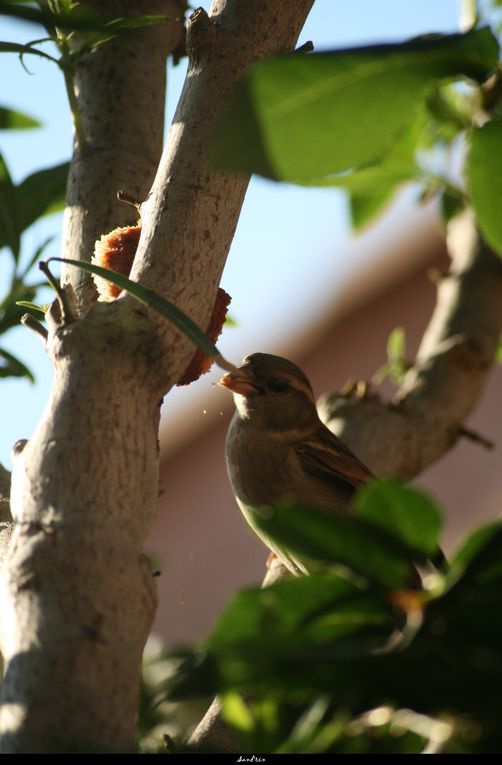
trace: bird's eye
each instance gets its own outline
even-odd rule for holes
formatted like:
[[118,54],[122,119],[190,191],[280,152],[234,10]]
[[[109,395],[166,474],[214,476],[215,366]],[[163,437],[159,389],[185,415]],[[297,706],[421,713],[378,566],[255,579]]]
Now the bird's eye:
[[283,379],[274,379],[269,382],[268,387],[272,392],[280,394],[286,392],[289,386],[288,382]]

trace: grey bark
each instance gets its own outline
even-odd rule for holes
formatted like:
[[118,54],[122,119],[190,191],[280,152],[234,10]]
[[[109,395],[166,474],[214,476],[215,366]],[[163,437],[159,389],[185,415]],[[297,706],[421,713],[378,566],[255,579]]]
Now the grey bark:
[[6,554],[12,534],[13,528],[13,522],[10,510],[10,493],[11,477],[9,472],[0,463],[0,566]]
[[[141,546],[155,512],[157,497],[157,426],[162,384],[151,384],[152,353],[149,323],[132,308],[126,313],[116,305],[107,311],[98,305],[85,321],[63,322],[54,304],[46,347],[56,369],[52,394],[44,416],[27,446],[15,455],[10,508],[16,524],[2,579],[2,652],[6,663],[1,714],[1,745],[4,752],[112,751],[132,748],[139,690],[139,663],[155,609],[155,592]],[[119,42],[101,47],[82,62],[79,74],[79,104],[89,140],[85,150],[75,149],[70,174],[63,255],[91,259],[94,238],[127,221],[128,207],[116,204],[115,195],[119,188],[146,195],[161,154],[166,58],[179,39],[181,24],[175,23],[131,34],[124,45]],[[107,3],[105,11],[121,16],[154,13],[180,16],[177,2]],[[90,291],[77,276],[74,282],[82,313],[88,308]],[[94,1],[88,6],[104,8]]]
[[[46,349],[55,366],[54,386],[46,411],[32,438],[15,458],[10,506],[16,525],[1,585],[2,610],[1,645],[6,662],[1,723],[3,752],[125,751],[133,746],[141,653],[152,621],[155,604],[153,581],[141,550],[157,507],[159,406],[163,395],[178,378],[193,350],[174,329],[127,297],[90,307],[93,292],[69,270],[65,275],[67,301],[72,303],[73,285],[79,309],[64,320],[56,302],[51,309]],[[249,178],[232,178],[205,168],[204,152],[217,116],[242,72],[256,58],[292,47],[314,0],[215,0],[209,16],[197,11],[189,27],[190,71],[165,154],[148,203],[143,207],[143,234],[132,274],[175,302],[203,325],[207,322]],[[103,46],[99,68],[89,61],[81,72],[79,98],[83,114],[96,114],[102,125],[90,150],[84,157],[77,149],[70,182],[65,254],[90,259],[92,241],[119,222],[109,200],[121,186],[135,193],[127,168],[147,182],[136,164],[135,130],[116,151],[114,119],[121,120],[98,80],[102,74],[108,83],[115,56],[108,62]],[[150,119],[149,104],[141,103],[130,112],[130,118]],[[126,82],[131,72],[126,60],[113,73]],[[158,67],[148,77],[162,78],[161,55],[154,54]],[[95,86],[103,113],[92,106]],[[136,56],[134,65],[141,67],[146,56]],[[152,158],[146,150],[144,169]]]

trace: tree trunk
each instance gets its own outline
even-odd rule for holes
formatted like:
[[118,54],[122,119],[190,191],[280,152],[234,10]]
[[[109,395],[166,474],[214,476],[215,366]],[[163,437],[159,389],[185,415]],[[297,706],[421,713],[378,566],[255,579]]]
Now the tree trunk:
[[[66,310],[55,301],[50,311],[47,350],[55,366],[54,387],[44,415],[29,443],[19,445],[12,476],[11,509],[16,525],[2,580],[2,651],[6,662],[1,723],[3,752],[125,751],[133,747],[141,653],[151,625],[155,604],[154,584],[141,548],[156,511],[158,486],[158,423],[161,398],[182,372],[194,348],[170,326],[126,296],[110,304],[94,304],[92,285],[71,271],[66,272]],[[215,0],[210,12],[196,11],[188,26],[189,73],[164,156],[143,214],[143,231],[132,276],[167,296],[203,326],[208,320],[249,179],[207,170],[204,154],[217,116],[242,73],[254,59],[292,48],[314,0]],[[168,32],[154,46],[146,29],[127,54],[117,42],[99,49],[84,61],[79,76],[79,103],[89,140],[84,152],[77,148],[71,170],[64,254],[90,259],[94,239],[124,221],[113,200],[118,188],[143,197],[150,181],[161,129],[152,125],[152,145],[148,144],[151,109],[143,88],[163,80],[163,57],[176,36]],[[135,13],[168,12],[173,3],[134,3]],[[121,119],[130,83],[141,91],[126,119]],[[120,14],[133,3],[106,4],[106,11]],[[79,308],[71,306],[74,293]]]

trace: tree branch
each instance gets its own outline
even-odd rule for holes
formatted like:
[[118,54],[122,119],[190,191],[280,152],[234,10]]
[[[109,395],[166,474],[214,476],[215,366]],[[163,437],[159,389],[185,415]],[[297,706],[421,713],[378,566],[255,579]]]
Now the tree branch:
[[[224,173],[207,168],[206,154],[216,123],[230,95],[247,67],[257,59],[292,49],[314,0],[290,0],[286,3],[274,0],[214,0],[208,15],[201,8],[193,14],[187,26],[187,49],[189,57],[189,71],[171,129],[166,149],[151,194],[142,208],[143,230],[131,276],[159,292],[183,309],[201,326],[207,326],[250,176]],[[184,369],[193,349],[184,337],[166,326],[163,330],[168,364],[168,385],[175,383]]]
[[[76,144],[71,164],[67,190],[67,205],[64,219],[62,253],[64,257],[91,260],[96,240],[116,227],[136,224],[138,216],[132,208],[119,202],[116,197],[117,191],[124,189],[136,199],[144,200],[153,181],[162,150],[163,138],[166,74],[166,57],[178,46],[183,30],[181,21],[173,21],[141,29],[101,46],[83,58],[78,67],[76,82],[78,96],[77,101],[86,137],[86,147],[83,151]],[[183,19],[185,3],[181,0],[111,0],[105,3],[98,0],[86,0],[82,5],[110,19],[143,15],[166,15],[173,19]],[[90,277],[78,269],[62,267],[62,282],[73,286],[80,312],[83,316],[96,299],[96,290]]]
[[[124,311],[118,304],[95,306],[85,319],[64,324],[55,302],[48,314],[47,351],[56,368],[51,400],[31,440],[15,457],[10,505],[15,527],[0,585],[2,605],[1,642],[6,668],[2,690],[1,745],[3,752],[125,751],[133,748],[139,696],[139,666],[155,610],[155,590],[142,545],[156,511],[158,487],[158,423],[163,379],[150,325],[136,305]],[[66,254],[90,260],[95,239],[122,222],[129,208],[115,201],[117,190],[125,186],[134,195],[146,195],[161,153],[166,57],[179,38],[179,24],[171,22],[177,33],[166,34],[166,26],[135,32],[125,40],[104,45],[81,62],[78,100],[88,139],[88,149],[75,151],[70,174],[66,215]],[[106,3],[106,11],[120,16],[157,13],[180,15],[176,1],[143,0],[133,3],[125,1]],[[93,299],[93,291],[73,272],[67,275],[77,291],[82,316]],[[64,294],[73,293],[67,283]],[[93,0],[88,5],[104,7]]]
[[415,360],[394,400],[388,404],[375,397],[355,399],[333,394],[320,401],[320,415],[328,426],[347,443],[374,472],[408,480],[419,474],[451,448],[462,434],[466,419],[476,405],[493,364],[502,327],[502,260],[482,240],[476,230],[472,214],[468,210],[450,224],[447,242],[452,261],[448,275],[439,282],[437,304]]

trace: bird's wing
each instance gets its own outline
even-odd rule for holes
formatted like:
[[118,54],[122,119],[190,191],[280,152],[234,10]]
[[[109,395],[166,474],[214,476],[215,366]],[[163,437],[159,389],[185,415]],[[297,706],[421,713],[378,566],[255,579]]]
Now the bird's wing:
[[353,453],[348,447],[329,430],[326,426],[322,425],[312,436],[296,444],[294,448],[302,467],[307,474],[314,475],[321,480],[339,485],[344,484],[347,489],[356,489],[374,476],[371,472]]

